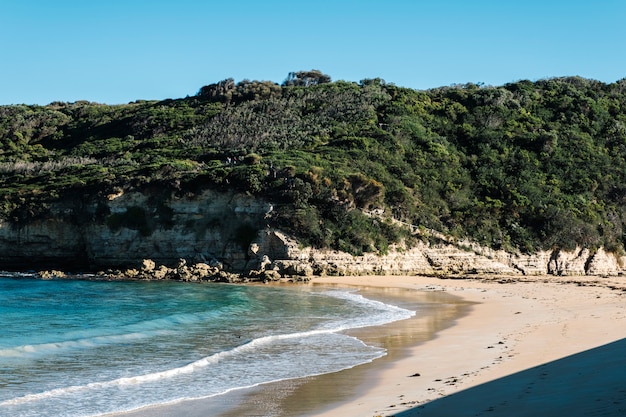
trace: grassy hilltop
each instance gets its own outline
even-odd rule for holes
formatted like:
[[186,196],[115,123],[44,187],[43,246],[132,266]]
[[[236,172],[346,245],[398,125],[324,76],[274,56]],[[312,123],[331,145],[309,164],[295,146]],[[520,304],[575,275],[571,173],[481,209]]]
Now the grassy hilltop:
[[390,219],[438,230],[452,236],[469,237],[490,247],[523,252],[556,248],[570,249],[578,245],[624,253],[626,210],[626,79],[611,84],[575,77],[515,82],[498,87],[468,84],[418,91],[389,84],[379,79],[331,82],[330,77],[315,70],[292,73],[282,85],[267,81],[227,80],[202,87],[195,96],[172,100],[142,101],[113,106],[87,102],[53,103],[46,106],[0,106],[0,219],[19,225],[48,215],[48,206],[56,200],[105,198],[108,193],[157,187],[181,194],[207,188],[238,191],[261,196],[276,204],[269,223],[295,235],[308,244],[359,253],[371,251],[385,252],[390,244],[410,237]]

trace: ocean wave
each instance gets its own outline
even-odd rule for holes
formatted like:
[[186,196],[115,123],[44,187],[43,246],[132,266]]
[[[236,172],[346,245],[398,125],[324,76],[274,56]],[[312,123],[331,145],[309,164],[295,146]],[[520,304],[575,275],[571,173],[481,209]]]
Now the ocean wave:
[[151,332],[138,332],[101,336],[97,336],[74,340],[69,340],[36,344],[23,345],[10,348],[0,349],[0,357],[5,358],[22,358],[35,357],[74,350],[100,347],[113,344],[126,343],[144,339],[160,335],[166,335],[170,332],[164,331],[153,331]]
[[74,350],[101,347],[105,346],[139,341],[150,338],[171,335],[184,331],[190,326],[204,323],[225,313],[228,307],[201,312],[176,314],[168,316],[129,324],[113,329],[99,328],[100,334],[92,334],[92,331],[86,330],[74,331],[59,335],[40,335],[43,339],[56,337],[57,340],[34,344],[29,344],[12,347],[7,347],[0,349],[0,358],[25,358],[58,353]]
[[[284,341],[292,339],[302,339],[325,334],[333,334],[353,328],[382,324],[405,318],[411,317],[415,312],[365,298],[357,294],[346,292],[333,292],[329,295],[339,298],[345,299],[369,308],[378,310],[380,314],[375,314],[368,319],[354,319],[334,323],[333,328],[324,328],[285,334],[269,335],[253,339],[229,350],[222,351],[192,362],[183,366],[146,374],[119,378],[112,380],[59,388],[40,393],[30,394],[0,402],[0,406],[13,405],[76,393],[81,391],[105,389],[117,386],[122,387],[164,380],[186,374],[191,374],[202,369],[233,357],[244,356],[257,351],[264,346],[270,345],[278,341]],[[359,340],[353,337],[342,335],[351,339]],[[65,343],[87,343],[85,341]],[[132,334],[123,336],[132,338]],[[21,350],[30,350],[27,346]],[[121,336],[112,336],[116,338]]]
[[338,323],[330,323],[325,326],[333,326],[333,331],[343,331],[351,329],[382,325],[414,317],[417,312],[400,307],[364,297],[356,291],[335,290],[331,290],[323,293],[325,295],[341,299],[347,301],[364,309],[368,314],[358,316],[339,321]]

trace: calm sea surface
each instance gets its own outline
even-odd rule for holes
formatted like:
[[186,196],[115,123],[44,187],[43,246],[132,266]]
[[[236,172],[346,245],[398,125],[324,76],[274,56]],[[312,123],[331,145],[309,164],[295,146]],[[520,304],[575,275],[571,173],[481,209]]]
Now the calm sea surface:
[[370,346],[342,332],[346,330],[387,323],[412,317],[416,312],[365,298],[356,291],[298,285],[284,287],[242,286],[156,282],[113,282],[78,280],[39,280],[23,277],[0,276],[0,416],[90,416],[195,398],[205,398],[264,383],[337,371],[371,361],[386,354],[382,348]]

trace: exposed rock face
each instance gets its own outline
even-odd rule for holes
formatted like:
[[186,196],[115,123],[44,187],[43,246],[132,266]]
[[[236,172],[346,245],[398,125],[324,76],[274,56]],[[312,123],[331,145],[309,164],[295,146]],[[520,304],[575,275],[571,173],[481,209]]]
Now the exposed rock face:
[[624,271],[623,264],[623,259],[619,259],[613,255],[606,252],[601,248],[591,256],[586,264],[586,273],[589,275],[595,275],[604,276],[617,275]]
[[258,257],[263,254],[274,260],[273,265],[282,275],[371,275],[376,274],[399,275],[420,274],[429,275],[472,274],[532,275],[617,275],[625,272],[617,258],[601,249],[592,254],[586,249],[578,249],[572,252],[556,251],[547,251],[525,256],[512,254],[502,251],[494,251],[464,242],[432,245],[421,243],[410,249],[395,248],[385,255],[368,254],[357,256],[335,251],[306,248],[299,248],[296,241],[276,230],[261,231],[253,244]]
[[383,256],[372,254],[356,256],[341,252],[298,247],[297,242],[276,230],[261,231],[253,244],[257,256],[265,255],[274,261],[272,266],[282,275],[385,275],[404,275],[415,274],[432,275],[465,274],[540,275],[617,275],[623,271],[617,258],[600,250],[592,255],[588,249],[579,249],[573,252],[553,251],[540,252],[528,256],[515,255],[502,251],[495,251],[474,245],[470,247],[467,242],[432,245],[421,243],[410,249],[396,248]]
[[[161,192],[145,193],[134,192],[111,194],[100,200],[78,206],[66,202],[52,208],[50,218],[35,220],[28,224],[18,225],[0,222],[0,269],[64,269],[70,271],[127,267],[130,275],[160,279],[204,280],[222,274],[220,279],[231,280],[230,273],[265,281],[288,276],[306,277],[312,275],[420,274],[433,275],[459,274],[592,275],[616,275],[624,273],[624,261],[601,249],[594,251],[581,247],[572,252],[548,251],[525,255],[513,254],[481,247],[473,242],[452,240],[437,234],[438,244],[420,243],[411,248],[394,247],[386,255],[368,254],[356,256],[341,252],[300,247],[296,240],[267,226],[266,217],[272,209],[271,203],[244,194],[222,193],[207,190],[199,194],[178,197]],[[188,260],[188,265],[177,265],[180,259]]]
[[557,252],[553,254],[548,265],[548,272],[555,275],[586,275],[585,267],[587,262],[590,257],[589,250],[587,249],[582,249],[580,250],[576,250],[573,254],[564,252]]
[[26,225],[15,225],[0,222],[0,269],[30,269],[54,267],[72,270],[113,268],[137,265],[141,259],[148,258],[159,264],[175,264],[179,258],[223,263],[229,270],[242,271],[248,262],[247,249],[259,229],[266,227],[264,216],[271,208],[270,203],[240,194],[205,191],[201,194],[180,197],[132,193],[118,194],[82,207],[53,207],[51,218],[36,220]]
[[35,269],[42,266],[63,269],[84,269],[88,267],[87,260],[84,255],[85,249],[84,235],[79,227],[60,219],[35,220],[27,225],[15,225],[5,222],[0,222],[0,269]]

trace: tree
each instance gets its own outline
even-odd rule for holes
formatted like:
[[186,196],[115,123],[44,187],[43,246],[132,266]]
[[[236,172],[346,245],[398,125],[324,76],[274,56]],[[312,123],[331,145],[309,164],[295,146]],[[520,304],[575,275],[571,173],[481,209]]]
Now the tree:
[[283,86],[302,86],[307,87],[331,82],[331,76],[324,74],[318,70],[309,70],[311,71],[306,71],[290,72],[286,80],[284,81]]
[[232,98],[232,93],[235,88],[235,83],[233,78],[229,78],[216,83],[201,87],[197,95],[197,96],[223,102],[230,102],[231,96]]

